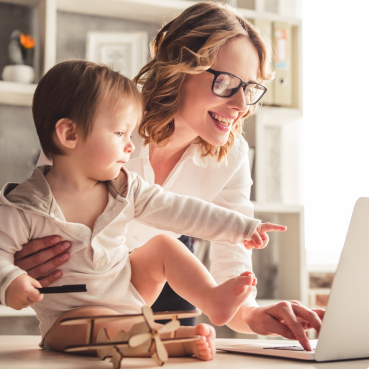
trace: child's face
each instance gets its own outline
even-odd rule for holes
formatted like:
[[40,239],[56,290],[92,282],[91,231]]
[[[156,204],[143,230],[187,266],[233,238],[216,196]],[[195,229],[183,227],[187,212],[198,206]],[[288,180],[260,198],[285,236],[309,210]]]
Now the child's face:
[[78,156],[84,161],[83,165],[89,177],[101,181],[112,180],[118,176],[124,163],[128,161],[135,148],[131,140],[131,134],[137,123],[138,117],[137,109],[133,103],[126,106],[117,106],[112,103],[112,99],[108,96],[103,98],[99,104],[97,109],[92,131],[85,141],[80,144]]

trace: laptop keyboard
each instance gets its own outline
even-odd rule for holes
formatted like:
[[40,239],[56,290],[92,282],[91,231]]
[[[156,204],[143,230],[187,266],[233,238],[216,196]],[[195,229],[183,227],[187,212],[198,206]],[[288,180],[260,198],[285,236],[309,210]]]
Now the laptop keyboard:
[[[266,347],[263,349],[276,350],[280,350],[297,351],[306,351],[300,346],[282,346],[278,347]],[[313,345],[312,347],[312,351],[315,351],[315,347]]]

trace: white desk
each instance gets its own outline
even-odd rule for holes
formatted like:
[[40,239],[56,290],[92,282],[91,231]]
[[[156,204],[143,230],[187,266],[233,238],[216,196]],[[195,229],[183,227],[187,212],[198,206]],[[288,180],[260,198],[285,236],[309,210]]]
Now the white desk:
[[[40,336],[0,336],[0,369],[54,369],[108,369],[112,368],[112,364],[107,361],[102,361],[97,358],[80,356],[42,350],[37,346],[40,340]],[[250,368],[261,369],[265,368],[284,369],[368,369],[369,365],[369,359],[365,360],[357,360],[340,362],[322,363],[301,362],[297,361],[226,353],[218,352],[214,361],[203,362],[192,358],[171,358],[165,363],[164,368],[169,369],[190,369],[241,369]],[[129,368],[157,368],[153,359],[147,358],[127,358],[122,360],[122,369]],[[225,341],[229,342],[229,339],[217,339],[218,342]]]

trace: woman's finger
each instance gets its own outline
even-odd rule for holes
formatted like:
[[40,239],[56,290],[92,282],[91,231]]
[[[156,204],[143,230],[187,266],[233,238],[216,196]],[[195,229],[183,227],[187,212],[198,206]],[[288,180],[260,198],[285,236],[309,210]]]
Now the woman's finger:
[[325,314],[326,310],[324,309],[312,309],[312,311],[313,311],[318,315],[321,320],[322,321],[323,321]]
[[59,279],[63,274],[60,270],[56,270],[47,276],[38,280],[42,286],[43,287],[47,287]]
[[50,272],[51,271],[59,266],[69,260],[70,256],[68,253],[65,253],[52,259],[43,264],[40,265],[27,271],[28,275],[35,279],[44,279]]
[[291,331],[286,325],[282,323],[266,310],[262,315],[252,326],[253,331],[259,334],[264,335],[268,335],[275,334],[292,340],[296,339],[294,335]]
[[[55,246],[40,251],[35,254],[33,254],[21,259],[16,259],[14,262],[15,265],[24,270],[28,271],[38,266],[43,264],[48,261],[53,259],[58,255],[61,257],[52,263],[53,267],[50,269],[46,268],[45,273],[47,273],[52,269],[62,264],[70,258],[64,256],[66,250],[68,250],[71,246],[70,242],[66,241],[62,241],[64,242],[59,243]],[[43,275],[38,275],[37,278],[42,276]]]
[[311,347],[308,339],[305,334],[305,332],[302,326],[298,320],[293,309],[293,304],[286,302],[282,302],[269,308],[266,312],[280,321],[283,321],[284,323],[289,329],[293,334],[294,338],[299,341],[302,346],[305,350],[311,351]]
[[31,241],[24,245],[23,244],[22,250],[16,252],[14,256],[16,260],[21,259],[27,256],[35,253],[39,251],[50,247],[58,244],[62,241],[61,240],[60,236],[54,235],[55,236],[51,236],[39,239],[35,239]]
[[322,321],[318,314],[314,311],[307,308],[302,305],[292,304],[292,308],[295,314],[299,319],[303,319],[306,322],[319,333],[320,329],[321,329]]

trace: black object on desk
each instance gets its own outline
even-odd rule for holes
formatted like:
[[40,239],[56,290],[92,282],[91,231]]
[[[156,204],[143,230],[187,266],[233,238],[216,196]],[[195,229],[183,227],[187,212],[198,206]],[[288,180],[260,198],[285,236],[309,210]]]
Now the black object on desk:
[[85,284],[76,284],[74,285],[67,285],[51,287],[36,288],[38,289],[40,293],[47,294],[65,293],[82,292],[87,292],[87,289]]

